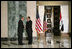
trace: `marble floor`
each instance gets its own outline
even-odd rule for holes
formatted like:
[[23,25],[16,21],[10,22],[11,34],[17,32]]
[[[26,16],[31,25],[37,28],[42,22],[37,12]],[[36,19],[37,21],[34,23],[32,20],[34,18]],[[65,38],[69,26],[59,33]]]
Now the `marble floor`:
[[17,40],[15,41],[1,41],[1,48],[71,48],[71,38],[69,37],[62,37],[58,36],[55,36],[51,37],[45,37],[45,39],[43,39],[43,38],[38,40],[36,39],[37,38],[33,39],[33,41],[32,45],[28,45],[27,42],[28,44],[28,40],[23,40],[23,43],[25,43],[25,45],[18,45],[18,41]]

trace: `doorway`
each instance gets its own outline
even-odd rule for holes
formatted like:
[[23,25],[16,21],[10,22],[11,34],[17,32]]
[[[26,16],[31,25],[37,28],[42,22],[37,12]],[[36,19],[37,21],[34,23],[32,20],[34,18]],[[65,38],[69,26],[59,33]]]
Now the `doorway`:
[[45,32],[45,34],[49,33],[53,33],[54,36],[60,36],[61,35],[59,27],[60,27],[60,6],[45,6],[45,7],[44,11],[45,9],[44,17],[47,24],[46,23],[47,29]]

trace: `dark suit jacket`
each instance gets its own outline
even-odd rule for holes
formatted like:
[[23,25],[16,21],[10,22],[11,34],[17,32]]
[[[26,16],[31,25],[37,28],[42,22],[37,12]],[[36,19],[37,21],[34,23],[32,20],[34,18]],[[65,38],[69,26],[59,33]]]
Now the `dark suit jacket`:
[[19,33],[23,33],[24,29],[24,26],[22,20],[19,20],[18,25],[18,31]]
[[27,21],[26,24],[26,30],[27,34],[29,31],[31,34],[32,30],[32,21],[30,20],[31,21]]

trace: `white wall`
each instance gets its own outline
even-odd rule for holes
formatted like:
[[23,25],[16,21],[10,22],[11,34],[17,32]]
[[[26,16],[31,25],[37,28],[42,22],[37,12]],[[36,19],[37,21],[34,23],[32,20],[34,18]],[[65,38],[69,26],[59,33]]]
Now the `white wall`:
[[35,28],[35,24],[36,16],[36,1],[27,1],[27,16],[31,16],[30,17],[32,21],[33,34],[33,37],[36,37],[37,35]]
[[68,25],[69,27],[69,14],[68,9],[68,5],[61,5],[61,13],[64,26],[64,31],[61,33],[68,33],[69,31],[68,32],[69,28]]
[[8,20],[7,17],[8,19],[7,14],[7,1],[1,1],[1,37],[8,37]]

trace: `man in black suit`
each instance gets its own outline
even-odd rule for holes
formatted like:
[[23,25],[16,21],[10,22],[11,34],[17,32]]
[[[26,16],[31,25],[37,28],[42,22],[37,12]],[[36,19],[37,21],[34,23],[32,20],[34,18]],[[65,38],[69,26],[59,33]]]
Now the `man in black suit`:
[[28,44],[32,44],[32,20],[31,22],[30,17],[27,17],[26,27],[26,31],[28,36],[28,42],[29,40]]
[[23,37],[24,26],[23,23],[24,18],[21,14],[20,16],[20,19],[18,23],[18,43],[19,45],[23,45],[22,41]]

